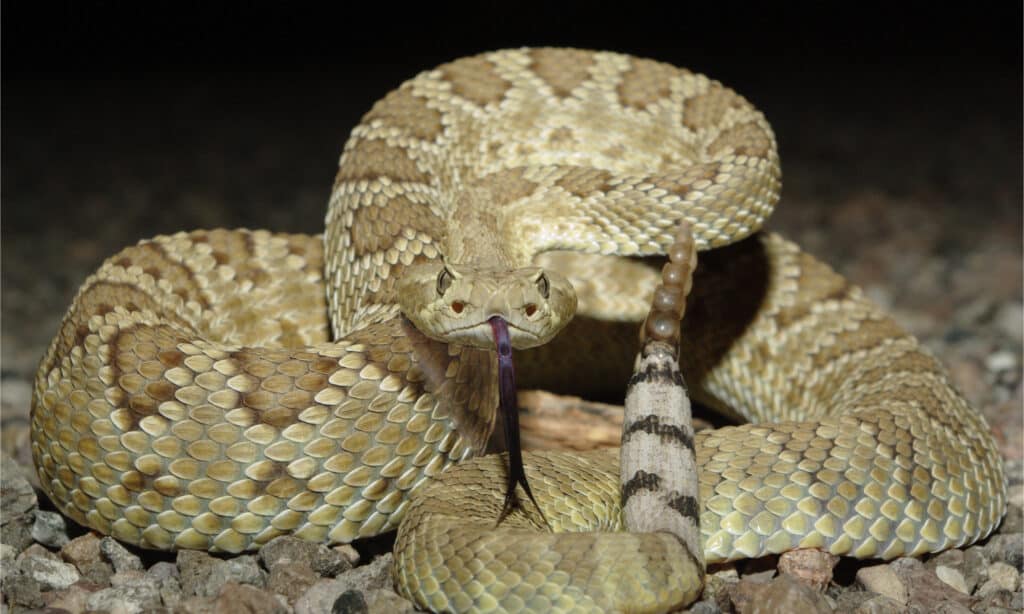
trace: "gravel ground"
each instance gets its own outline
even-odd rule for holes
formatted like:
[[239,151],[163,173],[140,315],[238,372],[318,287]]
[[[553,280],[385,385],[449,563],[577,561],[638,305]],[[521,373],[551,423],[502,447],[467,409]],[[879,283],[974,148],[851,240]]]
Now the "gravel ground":
[[[3,427],[2,550],[4,611],[49,607],[75,611],[222,611],[228,605],[260,612],[395,611],[410,607],[389,590],[387,541],[332,549],[282,540],[254,555],[222,559],[195,553],[159,555],[126,548],[63,524],[46,500],[36,503],[31,469],[22,474],[15,463],[27,463],[26,426],[33,372],[78,284],[108,255],[142,237],[189,228],[246,226],[315,233],[320,228],[337,155],[350,127],[374,99],[410,73],[382,65],[376,71],[288,74],[151,79],[129,84],[119,80],[50,80],[43,74],[4,91],[2,274],[2,368],[0,376]],[[1022,529],[1024,437],[1022,433],[1022,225],[1020,72],[999,70],[981,75],[965,68],[941,67],[943,79],[931,80],[916,71],[879,73],[863,65],[842,75],[770,74],[738,71],[729,82],[763,108],[777,131],[785,175],[784,200],[769,224],[862,286],[949,367],[956,385],[990,422],[1009,468],[1011,509],[998,534],[980,545],[919,561],[904,559],[888,564],[841,562],[831,585],[822,594],[775,574],[776,559],[761,560],[715,570],[704,599],[693,611],[757,611],[758,604],[826,611],[1021,611]],[[971,87],[949,92],[940,82],[968,83]]]

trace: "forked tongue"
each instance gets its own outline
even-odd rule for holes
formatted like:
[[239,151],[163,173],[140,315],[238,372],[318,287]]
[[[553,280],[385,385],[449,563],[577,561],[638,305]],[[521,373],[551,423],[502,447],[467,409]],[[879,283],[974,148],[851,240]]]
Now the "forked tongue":
[[546,520],[530,489],[523,466],[520,438],[515,376],[511,342],[506,321],[499,316],[494,316],[489,319],[498,356],[499,397],[499,410],[502,416],[509,462],[505,497],[502,511],[498,519],[498,524],[519,504],[515,492],[517,484],[521,486],[540,514],[546,525]]

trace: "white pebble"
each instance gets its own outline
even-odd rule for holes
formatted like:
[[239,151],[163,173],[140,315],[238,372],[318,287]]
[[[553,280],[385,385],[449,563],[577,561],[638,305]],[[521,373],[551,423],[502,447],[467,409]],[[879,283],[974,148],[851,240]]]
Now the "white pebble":
[[989,355],[985,359],[986,368],[991,372],[996,372],[1014,370],[1017,366],[1017,360],[1015,354],[1007,350],[1002,350]]
[[1003,304],[999,309],[994,319],[998,328],[1010,338],[1019,339],[1024,335],[1024,306],[1019,302],[1014,301]]
[[1003,562],[997,562],[990,565],[987,570],[990,581],[997,583],[999,587],[1012,592],[1017,591],[1020,587],[1020,573],[1012,566]]
[[908,593],[906,587],[889,565],[885,564],[862,568],[856,572],[856,580],[868,590],[890,598],[904,605],[908,602]]
[[965,594],[970,594],[965,579],[961,572],[953,568],[942,565],[938,565],[935,569],[936,576],[945,583],[958,591]]

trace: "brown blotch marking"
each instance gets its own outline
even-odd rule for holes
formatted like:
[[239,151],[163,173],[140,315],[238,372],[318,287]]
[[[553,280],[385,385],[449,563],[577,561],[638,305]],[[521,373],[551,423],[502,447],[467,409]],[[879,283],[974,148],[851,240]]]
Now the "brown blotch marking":
[[611,189],[610,181],[613,176],[609,171],[595,168],[579,167],[570,167],[566,173],[553,184],[580,198],[585,198],[596,192],[604,193]]
[[257,418],[260,423],[282,430],[294,423],[297,419],[298,411],[293,409],[279,406],[257,412]]
[[323,271],[323,242],[321,236],[311,237],[307,235],[287,235],[289,254],[298,256],[306,260],[302,270],[310,270]]
[[480,178],[478,184],[487,188],[491,194],[491,204],[496,207],[502,206],[533,194],[537,187],[536,183],[524,177],[525,168],[521,167],[500,170]]
[[[855,379],[847,381],[847,386],[855,383],[866,382],[876,382],[884,376],[902,372],[911,374],[932,373],[942,376],[942,369],[935,359],[919,351],[908,351],[884,363],[867,365],[862,365],[863,370],[856,374]],[[892,392],[886,389],[882,394],[882,400],[889,399]]]
[[692,166],[680,173],[672,173],[648,177],[647,181],[656,187],[685,198],[691,190],[694,183],[701,180],[714,181],[718,173],[719,164],[713,162]]
[[568,97],[575,88],[590,77],[589,68],[595,63],[592,54],[587,52],[575,49],[564,49],[542,48],[529,51],[532,61],[529,68],[550,86],[554,94],[561,98]]
[[507,91],[511,88],[511,84],[499,75],[494,64],[483,57],[477,56],[458,60],[438,67],[443,79],[450,83],[452,92],[456,95],[481,106],[500,102]]
[[813,305],[832,300],[844,300],[848,298],[853,286],[842,277],[836,275],[828,281],[833,283],[823,292],[815,292],[812,296],[798,297],[793,304],[783,308],[777,313],[775,319],[780,330],[785,330],[796,322],[808,316],[811,312]]
[[708,145],[708,153],[714,155],[731,148],[736,155],[744,155],[754,157],[765,157],[773,147],[770,138],[760,126],[753,122],[750,122],[734,126],[722,132],[713,142]]
[[399,128],[404,132],[410,134],[419,139],[433,142],[443,131],[440,112],[427,106],[426,100],[415,95],[412,90],[411,86],[407,85],[389,93],[385,98],[377,102],[369,112],[361,119],[364,124],[379,120],[386,126]]
[[860,351],[869,351],[886,343],[893,339],[905,336],[905,334],[891,317],[877,320],[864,320],[859,322],[855,330],[844,330],[835,334],[835,343],[821,347],[817,353],[813,356],[812,365],[816,370],[821,370],[842,356]]
[[131,410],[132,420],[129,430],[138,430],[141,418],[155,414],[157,409],[157,402],[152,398],[146,394],[138,394],[130,396],[127,407]]
[[620,101],[624,106],[642,110],[661,99],[667,98],[670,94],[669,84],[672,78],[680,74],[680,69],[674,67],[667,64],[650,60],[633,58],[629,69],[623,73],[622,78],[617,90]]
[[148,309],[173,322],[187,329],[192,328],[189,323],[181,319],[177,313],[163,311],[157,303],[137,286],[125,283],[97,280],[90,285],[81,289],[75,303],[64,318],[57,344],[49,354],[41,368],[46,373],[54,367],[57,356],[67,354],[75,345],[82,345],[90,332],[88,321],[94,315],[104,316],[114,311],[114,306],[121,305],[132,311]]
[[601,153],[606,156],[615,159],[620,159],[627,154],[626,147],[620,144],[616,144],[602,151]]
[[128,252],[135,251],[134,262],[145,270],[152,268],[162,271],[159,278],[168,280],[173,287],[186,289],[189,299],[197,301],[206,309],[210,306],[198,283],[194,272],[188,267],[172,258],[161,244],[154,242],[146,242],[125,251]]
[[121,484],[127,489],[134,492],[142,492],[148,490],[153,490],[154,480],[154,476],[148,476],[136,470],[132,470],[124,473],[120,478]]
[[272,280],[272,276],[262,267],[257,264],[259,260],[256,256],[256,238],[254,234],[249,232],[238,232],[216,231],[212,239],[216,246],[212,254],[219,265],[227,265],[235,271],[235,279],[239,281],[249,281],[258,287],[264,286]]
[[384,177],[399,182],[407,182],[428,183],[430,178],[429,174],[420,170],[406,148],[389,145],[386,141],[377,139],[367,140],[358,140],[345,152],[344,159],[336,177],[335,186],[342,182],[350,182],[362,180],[370,181]]
[[694,131],[718,124],[728,110],[747,106],[746,101],[730,89],[714,84],[709,90],[702,94],[689,98],[684,102],[682,114],[682,122],[684,126]]
[[[121,342],[125,333],[133,333],[140,330],[151,330],[153,338],[159,343],[170,346],[166,349],[158,350],[157,357],[163,362],[165,356],[182,363],[185,356],[174,347],[181,340],[174,331],[165,326],[152,326],[138,325],[133,327],[119,329],[108,343],[115,353],[108,365],[111,369],[115,382],[119,382],[123,371],[121,363],[140,362],[137,357],[133,359],[126,356],[132,349]],[[132,394],[117,383],[117,390],[121,399],[118,404],[122,403],[127,399],[126,405],[131,414],[131,421],[128,431],[139,430],[141,419],[158,413],[159,404],[172,398],[177,387],[165,380],[156,380],[145,385],[142,393]]]
[[442,219],[435,215],[426,204],[413,202],[400,194],[387,202],[385,206],[365,205],[358,208],[353,214],[353,223],[349,230],[355,254],[359,256],[387,250],[402,235],[402,230],[408,228],[433,237],[444,237],[445,225]]
[[571,128],[564,126],[552,130],[548,138],[549,143],[555,148],[566,147],[570,146],[575,140],[575,133]]
[[176,349],[160,351],[157,356],[158,360],[167,368],[171,368],[180,366],[184,363],[185,357],[184,353]]
[[391,357],[391,349],[389,345],[373,345],[368,348],[365,354],[367,361],[384,366]]
[[158,380],[147,385],[145,388],[146,393],[156,401],[159,402],[170,400],[173,396],[177,388],[172,384],[165,380]]
[[327,378],[325,374],[313,372],[315,373],[308,373],[300,377],[296,381],[296,387],[302,390],[309,391],[319,391],[327,387]]
[[290,477],[287,471],[288,463],[281,461],[274,461],[267,459],[271,464],[271,469],[266,476],[262,476],[263,478],[254,481],[263,482],[271,482],[279,478],[286,477],[290,478]]
[[[296,421],[298,414],[305,406],[298,410],[285,407],[281,404],[281,395],[270,392],[257,385],[256,389],[251,392],[241,394],[240,398],[242,406],[252,410],[258,424],[265,424],[279,430],[283,429]],[[229,353],[229,359],[235,361],[239,372],[245,372],[261,380],[276,374],[276,369],[271,365],[262,364],[280,362],[271,358],[276,358],[256,349],[249,348]]]
[[338,360],[333,358],[327,358],[319,357],[311,364],[311,369],[316,372],[323,374],[330,374],[338,369]]

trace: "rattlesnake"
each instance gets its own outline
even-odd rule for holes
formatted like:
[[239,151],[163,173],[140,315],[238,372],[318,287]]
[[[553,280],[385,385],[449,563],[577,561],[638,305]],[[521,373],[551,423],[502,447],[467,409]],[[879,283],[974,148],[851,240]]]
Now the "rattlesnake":
[[289,532],[314,541],[345,542],[403,526],[397,541],[396,575],[402,592],[436,609],[584,607],[668,606],[678,543],[653,534],[524,532],[581,526],[612,531],[619,527],[617,451],[529,454],[526,472],[545,518],[526,505],[497,527],[506,470],[501,457],[481,457],[442,471],[482,449],[495,423],[496,356],[483,323],[496,313],[506,318],[519,348],[544,343],[577,312],[560,336],[522,359],[522,377],[535,383],[623,388],[636,340],[658,274],[641,258],[664,253],[680,220],[690,221],[702,257],[684,326],[680,361],[692,394],[705,403],[758,423],[697,434],[702,527],[708,563],[812,546],[851,556],[892,558],[961,545],[991,533],[1006,506],[1002,465],[986,425],[951,386],[941,366],[848,282],[783,238],[758,231],[778,198],[780,175],[773,133],[763,117],[737,94],[702,75],[626,55],[565,49],[520,49],[468,57],[420,74],[378,102],[355,129],[343,152],[322,238],[243,230],[194,231],[147,240],[107,260],[79,291],[37,373],[32,412],[33,454],[43,488],[62,512],[90,527],[142,547],[240,552]]

